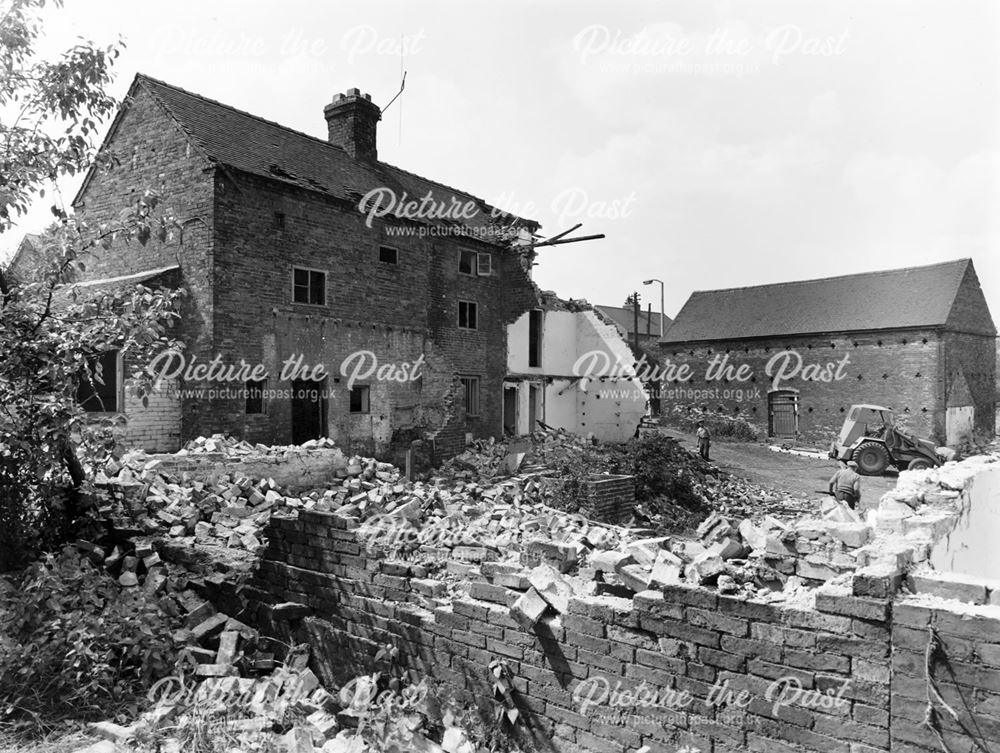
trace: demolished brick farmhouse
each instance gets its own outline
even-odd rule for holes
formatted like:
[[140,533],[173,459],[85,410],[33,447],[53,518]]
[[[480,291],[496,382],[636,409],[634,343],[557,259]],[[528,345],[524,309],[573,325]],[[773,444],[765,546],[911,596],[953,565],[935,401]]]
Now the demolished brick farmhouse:
[[[325,107],[329,140],[318,139],[139,74],[102,147],[122,160],[116,170],[90,172],[75,200],[76,210],[93,224],[113,220],[121,206],[137,201],[148,186],[160,191],[179,219],[188,221],[183,246],[151,240],[143,246],[114,246],[90,264],[80,284],[142,283],[183,285],[189,291],[178,334],[186,347],[184,358],[164,358],[154,367],[162,386],[145,406],[126,389],[121,358],[108,353],[104,373],[112,376],[97,407],[128,416],[127,443],[150,450],[174,450],[186,439],[222,431],[257,443],[298,443],[329,435],[343,447],[385,456],[397,445],[428,438],[441,458],[457,453],[473,438],[503,435],[508,327],[539,306],[538,291],[530,279],[531,255],[512,248],[500,229],[530,238],[537,224],[498,213],[480,199],[379,161],[375,141],[380,109],[354,88]],[[181,366],[210,363],[215,357],[224,365],[263,364],[268,377],[225,384],[188,378]],[[429,197],[439,206],[462,208],[460,222],[440,215],[424,220],[390,210],[393,203]],[[527,431],[528,392],[522,410],[507,422]],[[546,418],[544,390],[530,404],[533,417]],[[575,415],[552,423],[577,428]],[[316,365],[326,368],[325,378],[312,379]]]
[[[507,435],[520,436],[536,430],[540,421],[547,425],[581,434],[592,434],[603,441],[625,441],[632,437],[646,412],[648,393],[636,374],[633,355],[614,323],[601,309],[579,301],[563,301],[550,292],[540,293],[540,305],[524,314],[508,327],[508,373],[504,383],[504,430]],[[609,375],[612,366],[621,364],[617,372]]]
[[675,367],[663,386],[663,412],[686,407],[743,417],[775,438],[827,440],[836,435],[851,404],[871,403],[887,406],[915,433],[952,445],[976,429],[992,431],[995,423],[996,330],[971,258],[933,265],[814,280],[692,293],[660,343],[665,362]]

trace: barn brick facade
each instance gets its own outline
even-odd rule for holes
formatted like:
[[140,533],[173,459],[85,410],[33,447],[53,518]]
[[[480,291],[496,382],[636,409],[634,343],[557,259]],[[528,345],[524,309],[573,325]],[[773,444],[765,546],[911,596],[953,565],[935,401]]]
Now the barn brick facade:
[[[744,417],[769,437],[826,444],[835,438],[852,403],[881,404],[896,411],[897,422],[919,436],[954,442],[970,431],[992,432],[995,424],[996,332],[971,259],[926,267],[756,288],[694,294],[660,344],[665,378],[661,400],[664,412],[693,410]],[[810,331],[816,322],[848,323],[852,327]],[[913,301],[908,310],[896,301],[905,297]],[[834,291],[824,298],[818,291]]]

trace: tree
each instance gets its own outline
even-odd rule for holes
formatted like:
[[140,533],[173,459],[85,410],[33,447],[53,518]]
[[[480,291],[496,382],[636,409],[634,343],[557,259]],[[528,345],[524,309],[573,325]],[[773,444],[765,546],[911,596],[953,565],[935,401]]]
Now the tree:
[[[91,427],[76,397],[81,384],[94,386],[104,379],[94,360],[110,349],[125,354],[140,395],[152,387],[141,367],[161,349],[177,346],[167,331],[176,315],[177,291],[155,291],[139,286],[82,293],[71,282],[85,271],[90,257],[105,252],[116,243],[181,243],[183,225],[162,205],[159,194],[148,191],[131,206],[125,207],[115,222],[92,227],[57,202],[50,207],[57,221],[44,236],[41,265],[29,279],[12,280],[0,270],[0,570],[14,563],[3,561],[28,530],[43,528],[59,510],[51,489],[62,484],[74,491],[84,482],[84,470],[76,449]],[[115,155],[98,153],[93,142],[103,120],[115,110],[117,103],[108,93],[114,63],[124,46],[121,41],[104,48],[82,40],[54,60],[40,60],[35,50],[46,0],[14,0],[0,18],[0,233],[8,232],[33,201],[57,195],[56,180],[92,169],[115,169]]]

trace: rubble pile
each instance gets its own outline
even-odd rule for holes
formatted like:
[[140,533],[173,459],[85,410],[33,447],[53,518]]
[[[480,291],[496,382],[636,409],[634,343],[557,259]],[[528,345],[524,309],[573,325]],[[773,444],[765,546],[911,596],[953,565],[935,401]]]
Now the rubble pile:
[[313,439],[299,445],[276,445],[254,444],[222,434],[215,434],[210,437],[198,437],[188,442],[175,454],[180,456],[216,453],[229,457],[236,457],[252,455],[267,456],[279,456],[284,454],[301,452],[321,448],[335,448],[336,444],[329,438]]
[[643,440],[622,445],[597,443],[593,438],[560,430],[544,429],[532,434],[529,441],[522,439],[510,444],[489,439],[477,441],[462,454],[445,464],[442,474],[471,481],[490,480],[517,472],[537,474],[538,484],[537,500],[562,509],[577,510],[571,498],[577,486],[573,481],[583,475],[607,473],[635,475],[637,482],[637,501],[634,523],[666,532],[679,530],[678,521],[693,528],[710,510],[733,517],[796,516],[812,508],[811,502],[804,498],[798,499],[779,491],[764,488],[726,473],[683,448],[676,440],[660,435],[654,452],[644,451]]
[[[110,501],[101,509],[119,531],[130,532],[141,557],[118,547],[108,554],[123,585],[132,585],[135,562],[157,552],[169,548],[171,558],[184,560],[184,549],[212,551],[216,569],[248,569],[266,542],[262,533],[272,516],[295,516],[298,510],[317,510],[357,519],[370,556],[407,562],[423,568],[422,574],[439,577],[448,592],[467,580],[467,567],[511,558],[520,565],[552,562],[561,574],[582,568],[585,582],[595,581],[608,589],[634,591],[680,579],[733,591],[772,587],[796,572],[761,556],[748,559],[749,553],[787,554],[785,544],[766,545],[767,533],[787,534],[773,516],[761,515],[769,503],[762,490],[726,475],[670,443],[670,472],[692,481],[694,489],[718,508],[698,529],[694,540],[665,537],[654,519],[663,513],[645,514],[659,504],[655,501],[639,507],[630,527],[594,523],[557,507],[566,468],[601,470],[600,459],[623,449],[597,446],[592,439],[558,431],[538,431],[529,442],[511,443],[479,440],[428,480],[408,481],[394,465],[358,456],[342,458],[335,470],[335,479],[321,488],[291,496],[269,478],[254,479],[233,473],[209,482],[165,470],[162,461],[137,452],[109,462],[98,473],[96,484],[110,492]],[[309,448],[258,446],[217,435],[188,442],[183,452],[240,458],[262,454],[275,455]],[[766,528],[760,533],[749,520],[734,525],[728,521],[752,506],[755,521]],[[245,565],[219,565],[218,550],[236,553]],[[588,554],[599,555],[599,568],[587,564]],[[312,442],[312,446],[334,447],[328,439]]]
[[276,662],[273,653],[260,651],[258,647],[267,643],[252,629],[222,614],[199,615],[196,611],[188,617],[190,644],[182,653],[177,675],[159,680],[150,690],[151,707],[127,727],[108,721],[91,724],[93,732],[104,740],[77,752],[84,753],[125,750],[137,752],[182,753],[211,738],[224,738],[228,749],[287,751],[291,753],[308,753],[315,750],[346,750],[336,740],[342,728],[337,716],[344,708],[337,698],[322,687],[316,675],[308,668],[309,646],[303,643],[291,647],[283,662]]

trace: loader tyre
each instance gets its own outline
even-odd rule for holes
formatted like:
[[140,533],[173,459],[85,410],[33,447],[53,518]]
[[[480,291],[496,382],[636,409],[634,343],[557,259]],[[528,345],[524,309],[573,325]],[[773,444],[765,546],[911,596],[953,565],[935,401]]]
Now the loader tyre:
[[866,442],[857,448],[854,454],[854,459],[857,463],[862,474],[872,476],[882,475],[890,463],[889,453],[883,444],[875,442]]
[[911,460],[907,466],[907,470],[925,470],[932,467],[932,463],[924,458],[916,458]]

